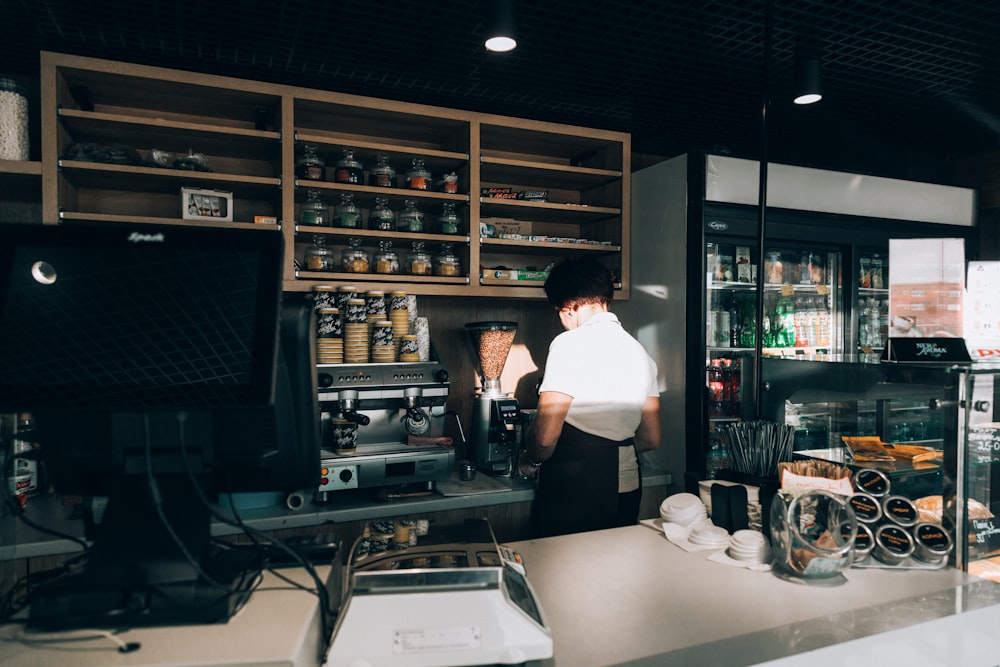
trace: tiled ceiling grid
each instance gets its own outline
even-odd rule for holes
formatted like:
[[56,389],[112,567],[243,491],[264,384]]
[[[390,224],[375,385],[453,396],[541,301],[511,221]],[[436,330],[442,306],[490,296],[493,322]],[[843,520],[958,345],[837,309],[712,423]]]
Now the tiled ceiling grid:
[[[694,149],[717,149],[748,157],[761,155],[766,23],[770,14],[768,154],[772,160],[896,175],[924,164],[942,165],[955,156],[992,150],[1000,145],[1000,3],[971,0],[517,0],[518,49],[508,54],[488,54],[482,46],[486,0],[433,0],[423,3],[353,0],[131,0],[0,0],[6,36],[0,44],[0,73],[37,73],[37,52],[49,50],[450,107],[631,132],[634,151],[667,157]],[[790,101],[796,46],[809,42],[821,53],[826,99],[811,107],[794,107]]]

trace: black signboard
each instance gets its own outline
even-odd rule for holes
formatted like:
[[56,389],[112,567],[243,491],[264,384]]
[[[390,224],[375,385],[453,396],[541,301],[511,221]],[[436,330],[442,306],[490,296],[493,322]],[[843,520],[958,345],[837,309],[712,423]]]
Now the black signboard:
[[927,363],[972,363],[964,338],[889,338],[883,354],[883,360],[900,362]]
[[984,465],[1000,462],[1000,430],[993,428],[974,428],[969,430],[968,439],[968,457],[970,465]]

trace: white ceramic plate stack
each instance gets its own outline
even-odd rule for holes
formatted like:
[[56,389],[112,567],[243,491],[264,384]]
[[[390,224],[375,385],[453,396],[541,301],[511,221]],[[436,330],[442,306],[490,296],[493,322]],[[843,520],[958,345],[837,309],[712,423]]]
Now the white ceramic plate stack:
[[770,548],[767,540],[762,533],[752,530],[736,530],[729,540],[727,554],[735,560],[753,563],[765,563],[770,561]]
[[725,549],[730,542],[730,536],[728,531],[721,527],[715,525],[708,519],[696,521],[691,527],[691,531],[688,537],[688,541],[692,544],[707,548],[712,548]]
[[678,493],[667,497],[660,505],[660,516],[663,521],[684,526],[688,526],[696,521],[707,518],[707,512],[705,507],[698,496],[688,493]]

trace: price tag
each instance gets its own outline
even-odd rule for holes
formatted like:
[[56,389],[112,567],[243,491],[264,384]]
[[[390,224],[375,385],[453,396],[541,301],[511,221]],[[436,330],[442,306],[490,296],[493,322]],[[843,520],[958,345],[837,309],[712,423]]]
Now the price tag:
[[794,285],[785,285],[781,286],[781,292],[782,296],[789,297],[794,296]]
[[968,449],[970,461],[973,465],[982,465],[1000,462],[1000,431],[991,428],[987,429],[971,429],[968,436]]

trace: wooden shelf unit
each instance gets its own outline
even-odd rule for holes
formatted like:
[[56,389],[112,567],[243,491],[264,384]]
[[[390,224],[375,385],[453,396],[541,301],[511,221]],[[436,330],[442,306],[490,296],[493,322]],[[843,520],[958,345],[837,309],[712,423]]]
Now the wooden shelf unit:
[[[0,164],[0,178],[40,181],[41,222],[81,221],[265,227],[254,223],[255,215],[277,218],[286,242],[284,267],[286,291],[308,291],[318,284],[360,284],[408,290],[419,294],[543,299],[542,284],[509,284],[481,279],[481,267],[538,268],[567,256],[594,256],[623,278],[616,299],[629,297],[629,135],[621,133],[53,53],[41,53],[42,160],[27,167]],[[464,273],[460,278],[307,272],[295,267],[314,235],[323,235],[331,246],[345,246],[352,237],[371,253],[387,239],[402,261],[414,242],[424,242],[427,253],[437,254],[442,243],[453,243]],[[214,223],[181,219],[180,187],[202,188],[232,192],[234,221]],[[362,229],[300,225],[299,211],[310,190],[316,190],[331,212],[345,193],[362,209]],[[366,170],[383,154],[397,173],[396,188],[333,182],[334,168],[344,150],[352,150]],[[425,214],[425,234],[367,230],[368,212],[382,196],[397,215],[409,199]],[[423,160],[435,183],[452,172],[458,177],[458,193],[407,189],[405,176],[414,159]],[[112,164],[79,159],[81,145],[127,146],[138,151],[141,164]],[[206,155],[211,172],[188,171],[155,164],[151,159],[153,149],[178,158],[192,152]],[[297,179],[296,161],[308,145],[326,162],[325,181]],[[547,193],[545,202],[482,197],[483,187]],[[514,238],[490,238],[481,232],[481,223],[503,220],[530,233]],[[458,235],[438,234],[437,218],[450,201],[462,224]],[[539,232],[550,236],[601,241],[605,245],[534,240]]]

